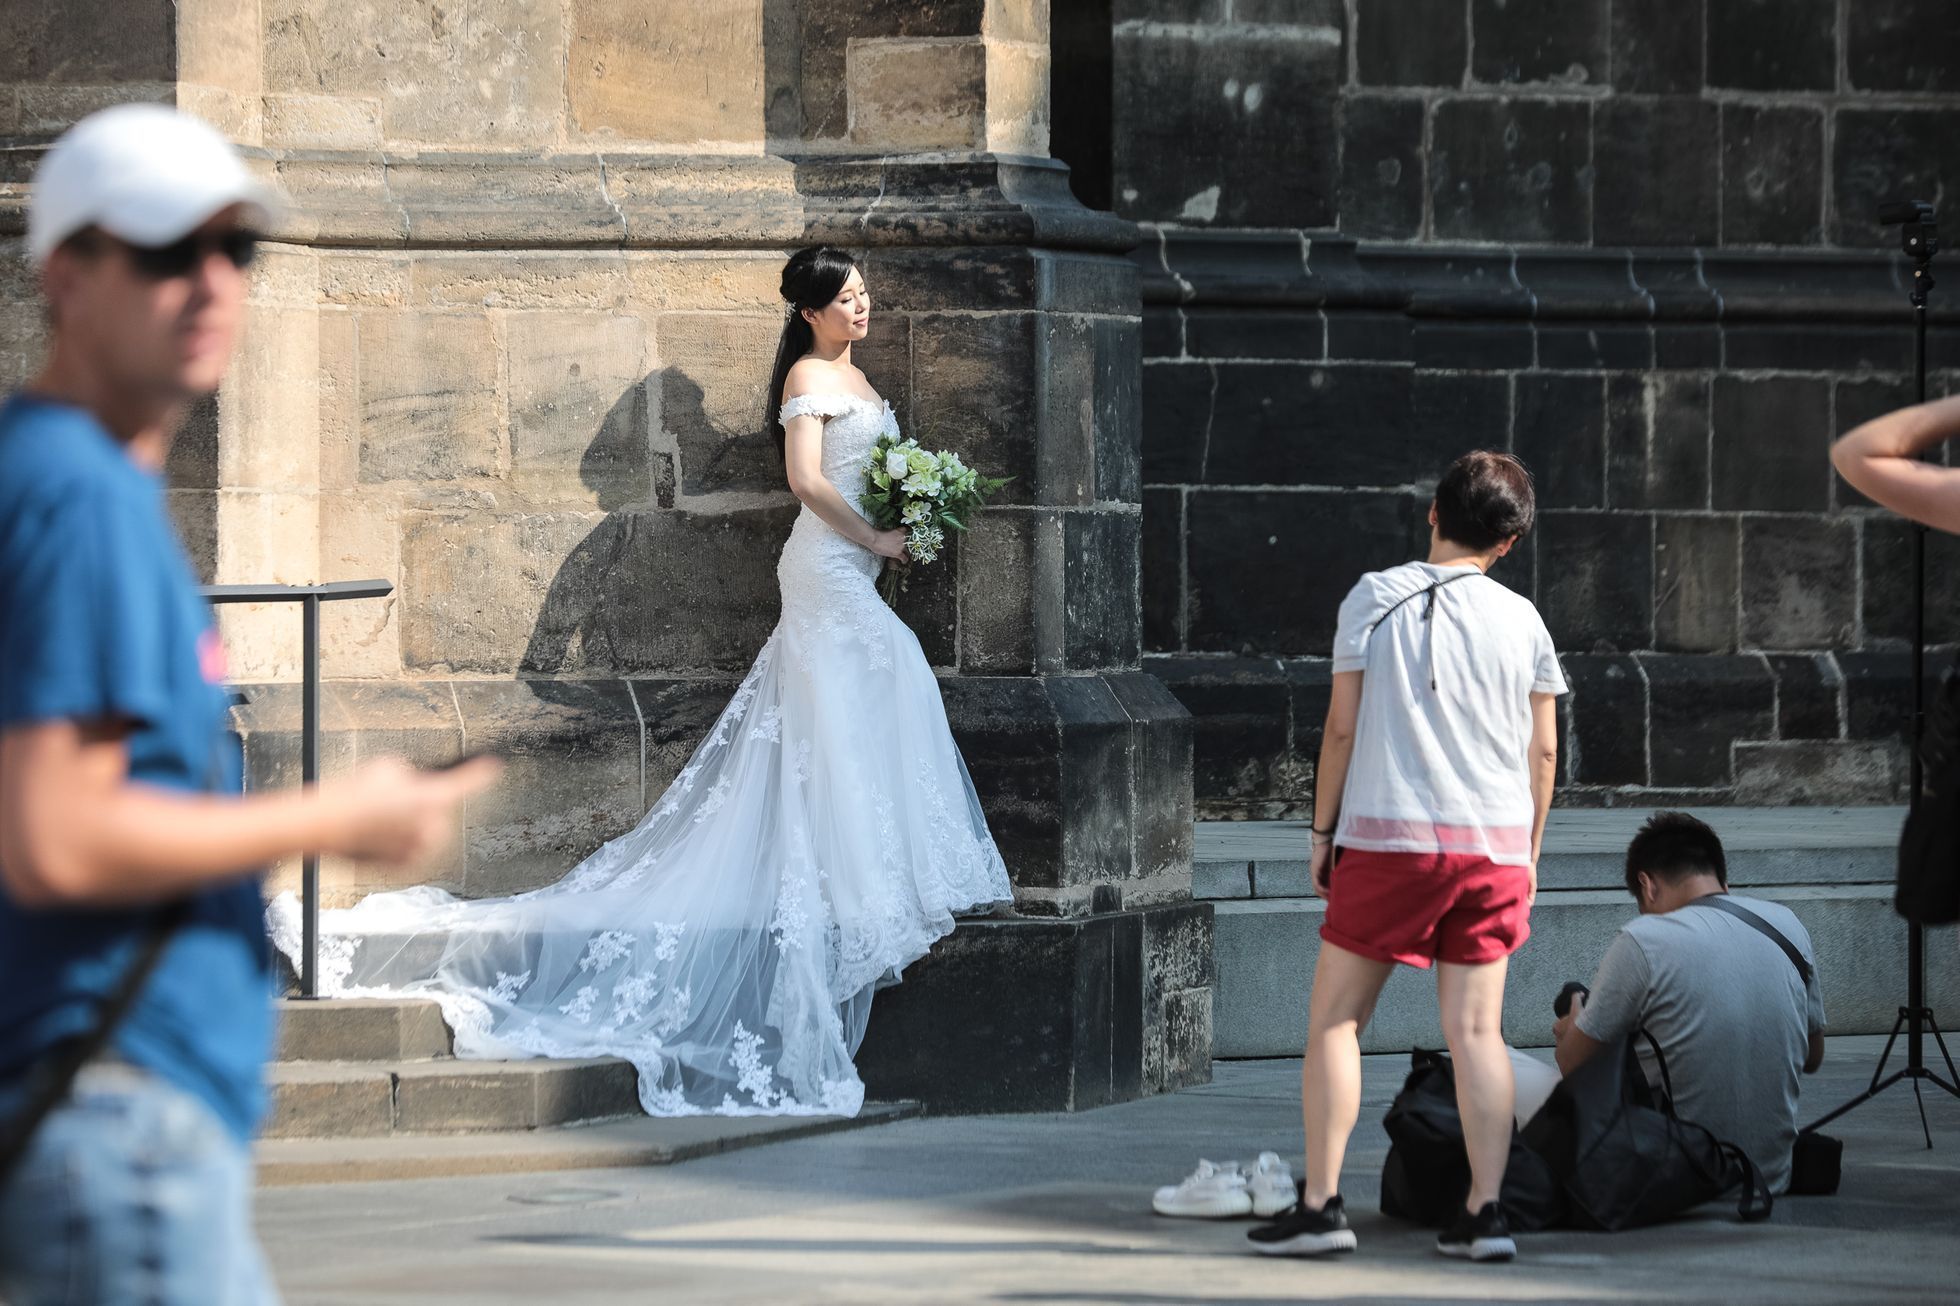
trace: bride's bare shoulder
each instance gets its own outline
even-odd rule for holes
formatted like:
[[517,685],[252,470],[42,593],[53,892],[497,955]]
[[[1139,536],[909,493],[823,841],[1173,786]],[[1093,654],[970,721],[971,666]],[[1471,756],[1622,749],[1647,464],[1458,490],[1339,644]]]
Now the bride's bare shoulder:
[[814,357],[807,357],[794,363],[785,377],[785,392],[790,395],[802,394],[847,393],[850,387],[835,365]]

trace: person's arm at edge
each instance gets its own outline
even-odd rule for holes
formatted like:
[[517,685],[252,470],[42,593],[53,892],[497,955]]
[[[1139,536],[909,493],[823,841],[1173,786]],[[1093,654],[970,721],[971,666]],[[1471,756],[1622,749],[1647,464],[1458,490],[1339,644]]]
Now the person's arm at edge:
[[1569,1075],[1605,1048],[1606,1044],[1583,1032],[1578,1026],[1578,1017],[1585,1007],[1586,995],[1574,992],[1567,1016],[1560,1018],[1554,1028],[1555,1058],[1561,1075]]
[[[1313,824],[1317,830],[1331,832],[1336,826],[1341,812],[1346,779],[1353,754],[1364,671],[1346,671],[1333,674],[1329,707],[1323,730],[1323,738],[1317,764]],[[1314,891],[1324,898],[1328,892],[1327,874],[1332,862],[1331,834],[1316,839],[1310,856]]]
[[129,781],[125,724],[52,721],[14,725],[0,731],[0,885],[19,906],[31,909],[123,906],[165,900],[263,868],[292,852],[323,852],[394,862],[410,861],[433,850],[455,804],[493,783],[501,765],[484,758],[441,773],[420,772],[395,760],[372,763],[341,784],[272,795],[236,798],[181,793]]
[[1856,427],[1837,442],[1831,452],[1832,463],[1844,480],[1871,500],[1903,516],[1948,533],[1960,533],[1960,470],[1921,462],[1918,455],[1960,434],[1960,397],[1951,397],[1897,410]]
[[1558,755],[1558,700],[1556,694],[1535,692],[1531,696],[1533,719],[1530,762],[1534,817],[1531,844],[1531,873],[1528,902],[1534,902],[1538,885],[1537,869],[1542,853],[1543,838],[1556,786]]

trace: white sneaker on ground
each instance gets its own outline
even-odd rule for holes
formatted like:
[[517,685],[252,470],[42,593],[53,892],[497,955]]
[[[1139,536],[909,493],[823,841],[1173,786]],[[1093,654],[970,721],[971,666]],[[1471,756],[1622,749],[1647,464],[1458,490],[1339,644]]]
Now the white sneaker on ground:
[[1271,1219],[1294,1205],[1298,1199],[1294,1178],[1287,1163],[1276,1153],[1268,1151],[1260,1153],[1248,1181],[1248,1188],[1252,1203],[1251,1214],[1263,1219]]
[[1236,1163],[1220,1166],[1202,1158],[1194,1171],[1178,1185],[1160,1187],[1153,1196],[1153,1210],[1164,1216],[1218,1219],[1244,1216],[1254,1211],[1253,1198],[1248,1188],[1246,1177],[1240,1172]]

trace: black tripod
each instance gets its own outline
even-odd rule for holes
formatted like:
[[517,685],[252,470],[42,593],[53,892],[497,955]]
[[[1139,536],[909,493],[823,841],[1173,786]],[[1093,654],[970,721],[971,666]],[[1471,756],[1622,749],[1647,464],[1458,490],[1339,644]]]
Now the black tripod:
[[[1908,1004],[1901,1007],[1868,1089],[1814,1122],[1808,1129],[1820,1128],[1905,1080],[1912,1084],[1929,1150],[1933,1145],[1919,1082],[1926,1081],[1960,1098],[1960,1076],[1925,997],[1925,928],[1915,922],[1908,927]],[[1933,205],[1920,201],[1904,201],[1883,206],[1879,219],[1887,225],[1902,224],[1902,247],[1914,266],[1910,301],[1915,311],[1917,402],[1926,402],[1927,310],[1929,292],[1935,284],[1930,273],[1931,260],[1938,249],[1937,219]],[[1924,733],[1924,706],[1926,526],[1914,526],[1912,754],[1910,765],[1911,804],[1922,802],[1922,761],[1919,749]],[[1944,1059],[1949,1077],[1944,1079],[1925,1064],[1924,1034],[1930,1031]],[[1906,1065],[1888,1076],[1884,1072],[1902,1030],[1907,1034]]]

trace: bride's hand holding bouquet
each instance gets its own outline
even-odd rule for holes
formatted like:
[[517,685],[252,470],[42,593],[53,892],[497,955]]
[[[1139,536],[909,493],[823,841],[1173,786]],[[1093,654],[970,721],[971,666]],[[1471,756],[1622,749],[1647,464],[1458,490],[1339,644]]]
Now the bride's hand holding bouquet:
[[1013,478],[985,477],[965,465],[956,453],[930,451],[893,430],[881,435],[871,451],[866,468],[866,489],[859,502],[871,524],[881,532],[902,535],[903,549],[895,554],[880,548],[873,550],[893,560],[879,582],[880,594],[894,606],[912,565],[936,562],[947,539],[946,531],[966,531],[965,520]]

